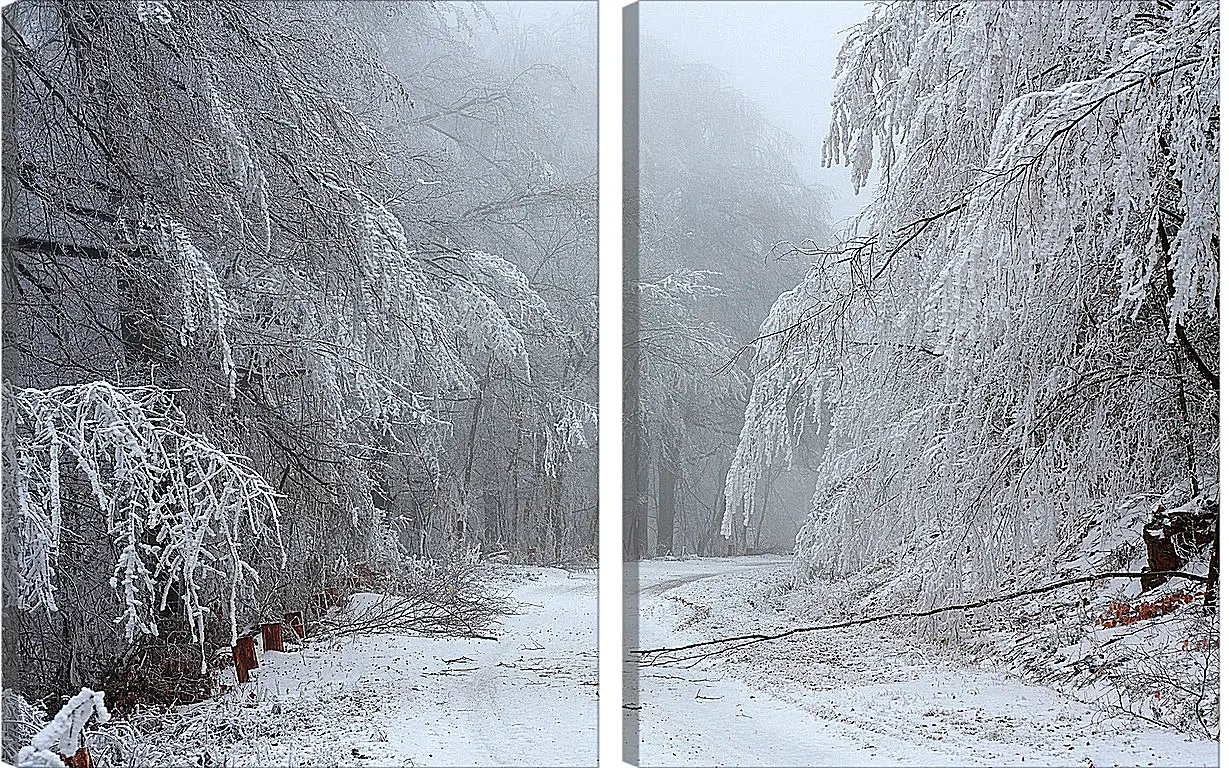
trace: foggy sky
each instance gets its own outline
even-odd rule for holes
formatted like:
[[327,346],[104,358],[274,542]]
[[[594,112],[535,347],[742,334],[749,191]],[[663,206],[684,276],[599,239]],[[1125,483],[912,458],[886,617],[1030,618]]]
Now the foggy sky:
[[[498,24],[505,24],[508,19],[513,18],[523,25],[529,25],[550,21],[556,21],[578,12],[591,12],[596,18],[597,8],[595,0],[488,0],[486,6],[496,18]],[[597,57],[597,52],[594,48],[592,55]]]
[[869,15],[870,5],[860,0],[781,1],[749,0],[718,2],[711,0],[643,0],[640,4],[640,34],[664,40],[679,56],[709,64],[725,72],[729,83],[757,102],[768,121],[793,135],[801,146],[801,155],[796,160],[802,179],[827,186],[833,193],[832,214],[834,222],[855,214],[868,202],[870,192],[865,189],[855,198],[847,168],[822,168],[821,147],[830,120],[836,58],[846,30]]
[[[745,93],[759,105],[768,121],[795,137],[801,149],[795,160],[803,180],[821,184],[833,193],[832,212],[834,223],[857,213],[870,200],[868,189],[855,197],[847,168],[822,168],[821,145],[830,121],[836,56],[847,30],[869,14],[871,3],[860,0],[644,0],[640,4],[640,33],[662,39],[681,57],[706,63],[722,71],[731,85]],[[566,15],[592,3],[585,0],[562,1],[493,0],[486,5],[502,23],[513,15],[526,25]]]

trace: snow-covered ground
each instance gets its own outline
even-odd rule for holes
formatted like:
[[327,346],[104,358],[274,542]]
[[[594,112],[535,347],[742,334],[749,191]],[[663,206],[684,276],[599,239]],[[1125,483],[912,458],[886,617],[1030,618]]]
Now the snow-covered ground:
[[[1190,738],[1128,716],[1112,716],[1044,687],[1026,684],[995,670],[972,665],[967,658],[920,647],[886,628],[869,628],[805,634],[744,649],[728,658],[704,660],[690,668],[646,667],[640,671],[640,764],[648,766],[683,765],[928,765],[1216,766],[1217,742]],[[640,647],[668,646],[742,632],[793,625],[784,615],[775,623],[762,602],[765,583],[782,582],[790,560],[776,556],[676,561],[650,561],[639,564]]]
[[[180,733],[186,755],[197,751],[190,746],[194,738],[214,743],[212,762],[222,758],[231,766],[254,765],[473,766],[480,765],[583,766],[597,763],[597,572],[578,573],[548,568],[510,568],[506,581],[496,586],[519,604],[520,614],[504,617],[495,632],[499,640],[435,639],[395,634],[356,636],[307,645],[304,649],[286,653],[264,652],[252,682],[198,707],[210,710],[184,722],[191,725]],[[217,729],[230,729],[237,739],[228,743],[218,739]]]

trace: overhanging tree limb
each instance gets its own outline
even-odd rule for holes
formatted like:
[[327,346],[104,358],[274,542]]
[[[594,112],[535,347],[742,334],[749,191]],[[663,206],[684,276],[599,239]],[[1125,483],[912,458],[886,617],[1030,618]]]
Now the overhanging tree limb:
[[631,653],[638,657],[641,664],[647,666],[658,666],[692,661],[727,652],[758,643],[776,640],[804,633],[854,627],[893,619],[912,618],[924,618],[951,611],[975,609],[1027,596],[1045,593],[1069,586],[1112,578],[1140,578],[1144,576],[1157,576],[1181,578],[1206,583],[1209,577],[1180,571],[1152,571],[1148,572],[1110,572],[1087,575],[963,604],[943,606],[920,611],[889,613],[829,624],[798,627],[775,633],[756,633],[696,642],[678,646],[647,649],[632,649]]

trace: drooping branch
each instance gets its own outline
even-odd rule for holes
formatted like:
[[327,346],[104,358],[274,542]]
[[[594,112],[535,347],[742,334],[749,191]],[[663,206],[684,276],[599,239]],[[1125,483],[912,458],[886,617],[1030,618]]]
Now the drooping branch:
[[172,391],[150,386],[122,389],[102,381],[43,390],[2,387],[4,420],[3,469],[13,481],[12,509],[21,549],[17,572],[17,606],[57,612],[60,540],[64,533],[67,501],[60,492],[65,468],[74,467],[83,475],[118,554],[110,584],[123,601],[126,639],[131,642],[138,634],[158,635],[158,613],[167,610],[171,592],[177,592],[194,638],[203,642],[209,597],[203,586],[208,574],[223,574],[230,582],[229,604],[232,633],[236,633],[236,604],[239,586],[256,581],[258,575],[239,549],[247,540],[271,539],[281,552],[284,567],[277,493],[243,456],[226,452],[201,435],[185,430]]
[[[1219,392],[1219,375],[1209,367],[1187,336],[1183,324],[1176,316],[1169,320],[1172,324],[1175,337],[1189,361],[1194,365],[1201,377],[1214,391]],[[1176,293],[1173,268],[1170,263],[1170,240],[1165,228],[1163,218],[1158,214],[1156,232],[1159,246],[1166,262],[1165,271],[1166,289],[1171,303]]]
[[780,639],[806,633],[854,627],[895,619],[924,618],[952,611],[975,609],[1032,595],[1042,594],[1066,587],[1111,578],[1140,578],[1146,576],[1156,576],[1182,578],[1198,582],[1207,582],[1208,577],[1180,571],[1156,571],[1152,572],[1110,572],[1087,575],[967,603],[942,606],[921,611],[887,613],[828,624],[797,627],[775,633],[755,633],[696,642],[678,646],[647,649],[632,649],[631,653],[639,657],[639,664],[646,666],[661,666],[695,661],[739,649],[751,645]]

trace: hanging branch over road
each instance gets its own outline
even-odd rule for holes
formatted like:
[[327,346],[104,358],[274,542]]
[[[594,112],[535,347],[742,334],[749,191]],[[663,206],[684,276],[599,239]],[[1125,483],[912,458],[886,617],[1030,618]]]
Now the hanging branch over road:
[[698,661],[702,659],[736,650],[754,644],[776,640],[804,633],[853,627],[894,619],[923,618],[950,611],[974,609],[1027,596],[1041,594],[1074,585],[1112,578],[1140,578],[1146,576],[1176,577],[1206,583],[1209,577],[1180,571],[1151,571],[1147,572],[1110,572],[1087,575],[963,604],[943,606],[920,611],[888,613],[830,624],[798,627],[776,633],[757,633],[696,642],[674,647],[631,650],[642,666],[664,666]]

